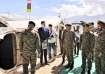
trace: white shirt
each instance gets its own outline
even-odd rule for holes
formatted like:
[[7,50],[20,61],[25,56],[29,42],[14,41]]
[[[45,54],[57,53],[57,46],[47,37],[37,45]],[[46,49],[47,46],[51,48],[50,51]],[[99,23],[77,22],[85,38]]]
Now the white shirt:
[[[48,43],[55,43],[56,41],[56,34],[52,29],[52,31],[48,40]],[[51,37],[52,36],[54,37]]]
[[75,32],[76,38],[77,36],[79,38],[78,43],[80,40],[80,33],[79,32]]

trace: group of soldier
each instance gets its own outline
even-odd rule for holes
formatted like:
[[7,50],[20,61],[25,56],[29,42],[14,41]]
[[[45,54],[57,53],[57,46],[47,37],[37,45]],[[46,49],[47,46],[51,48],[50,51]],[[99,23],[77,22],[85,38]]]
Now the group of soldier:
[[[78,57],[79,53],[79,48],[82,52],[82,63],[81,67],[82,69],[81,74],[86,74],[87,71],[87,74],[91,74],[92,62],[95,61],[96,74],[104,74],[105,72],[105,62],[104,64],[105,58],[105,51],[104,53],[105,47],[105,23],[102,21],[98,21],[97,23],[97,27],[98,27],[94,32],[93,29],[93,23],[81,23],[81,24],[83,27],[83,32],[80,36],[79,31],[79,26],[76,31],[74,28],[74,31],[71,30],[72,26],[72,24],[65,24],[65,30],[63,26],[59,32],[59,39],[61,52],[60,55],[62,55],[62,61],[61,65],[63,65],[65,61],[65,57],[67,57],[67,61],[68,61],[67,65],[65,67],[70,69],[68,70],[72,70],[74,66],[74,60],[73,56],[75,53]],[[36,24],[32,21],[29,21],[29,24],[27,29],[23,32],[22,32],[19,45],[20,43],[21,54],[23,58],[23,74],[28,74],[28,68],[29,62],[31,65],[31,74],[34,74],[35,72],[37,58],[36,53],[36,49],[40,55],[40,62],[41,66],[46,65],[48,65],[47,54],[48,51],[47,50],[49,47],[49,59],[51,59],[52,58],[51,53],[51,47],[53,48],[54,52],[54,56],[56,56],[56,46],[55,42],[49,40],[47,39],[52,38],[54,40],[52,37],[53,37],[52,29],[52,25],[50,24],[49,23],[50,32],[49,29],[45,27],[45,21],[43,21],[41,22],[41,26],[38,30],[38,34],[37,32],[33,33],[32,30],[34,29],[35,25]],[[43,60],[43,56],[44,56],[45,62],[44,64]],[[96,32],[96,36],[95,34]]]
[[[62,47],[61,51],[63,56],[61,57],[63,58],[62,65],[65,61],[65,55],[67,58],[68,63],[65,67],[70,69],[68,70],[72,70],[74,66],[73,52],[73,50],[75,55],[76,53],[77,57],[79,53],[79,49],[83,52],[81,53],[82,57],[82,63],[81,67],[82,69],[81,74],[86,74],[87,71],[87,74],[91,74],[91,70],[93,61],[95,61],[96,74],[104,74],[105,72],[105,63],[104,65],[105,58],[104,60],[105,52],[104,54],[105,46],[105,23],[102,21],[98,21],[97,24],[97,29],[92,28],[94,27],[94,23],[88,23],[82,22],[81,24],[83,27],[83,32],[79,37],[75,32],[76,32],[75,29],[73,33],[73,31],[71,31],[72,24],[71,26],[71,24],[67,24],[65,25],[66,29],[64,31],[62,27],[63,34],[62,35],[62,39],[60,38],[61,49]],[[77,30],[77,31],[79,35],[78,27]],[[76,47],[77,45],[77,49]]]

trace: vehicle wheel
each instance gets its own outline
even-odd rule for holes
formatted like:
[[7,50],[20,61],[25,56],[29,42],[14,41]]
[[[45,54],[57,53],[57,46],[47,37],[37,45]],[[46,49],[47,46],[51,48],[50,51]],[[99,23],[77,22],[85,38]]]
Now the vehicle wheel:
[[10,69],[14,67],[16,63],[15,60],[16,62],[16,38],[14,34],[7,34],[4,38],[4,39],[0,44],[0,67],[7,70],[8,69]]

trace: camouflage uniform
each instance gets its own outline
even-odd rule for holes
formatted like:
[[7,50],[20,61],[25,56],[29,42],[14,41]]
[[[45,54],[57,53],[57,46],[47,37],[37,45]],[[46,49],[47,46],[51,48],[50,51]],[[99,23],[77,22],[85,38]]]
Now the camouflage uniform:
[[74,62],[73,55],[73,51],[75,39],[75,35],[74,32],[70,31],[68,31],[64,30],[62,42],[63,44],[63,64],[65,61],[65,55],[67,58],[68,62],[68,66],[73,68]]
[[[96,70],[96,74],[105,74],[105,30],[102,30],[99,34],[97,38],[96,38],[95,51],[95,60]],[[101,55],[100,56],[100,54],[101,54]]]
[[[82,51],[82,67],[81,65],[82,69],[83,69],[81,74],[85,74],[86,64],[87,63],[88,69],[88,74],[89,74],[92,66],[92,62],[93,50],[95,42],[95,37],[92,33],[88,32],[84,32],[80,37],[80,44]],[[87,62],[85,61],[87,60]]]
[[[26,30],[22,33],[20,41],[20,48],[22,53],[23,61],[23,70],[24,74],[28,74],[28,66],[30,61],[31,67],[31,74],[34,74],[35,70],[36,62],[37,58],[36,60],[37,56],[36,58],[36,49],[40,49],[39,48],[39,40],[38,35],[36,32],[35,34],[31,32],[29,32]],[[38,51],[39,51],[40,50],[38,50]]]

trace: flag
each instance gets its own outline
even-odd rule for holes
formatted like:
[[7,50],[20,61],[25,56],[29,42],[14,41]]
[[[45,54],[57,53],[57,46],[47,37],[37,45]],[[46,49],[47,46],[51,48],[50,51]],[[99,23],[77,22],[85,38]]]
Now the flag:
[[27,0],[27,12],[30,12],[31,14],[32,10],[32,0]]

